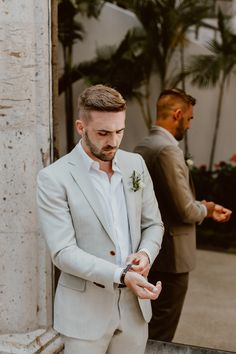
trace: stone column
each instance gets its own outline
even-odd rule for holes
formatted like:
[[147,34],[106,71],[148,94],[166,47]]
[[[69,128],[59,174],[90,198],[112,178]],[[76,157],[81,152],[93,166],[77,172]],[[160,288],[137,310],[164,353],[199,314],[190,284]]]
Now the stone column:
[[36,178],[38,170],[51,162],[52,140],[52,107],[51,78],[51,9],[50,0],[14,0],[8,1],[0,0],[0,175],[0,299],[0,353],[59,353],[63,349],[59,336],[51,329],[52,319],[52,272],[51,263],[44,242],[39,236],[36,213],[35,192]]

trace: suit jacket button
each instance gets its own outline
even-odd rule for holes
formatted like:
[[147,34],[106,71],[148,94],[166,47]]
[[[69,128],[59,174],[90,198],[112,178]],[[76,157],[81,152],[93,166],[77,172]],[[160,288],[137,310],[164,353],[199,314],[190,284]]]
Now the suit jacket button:
[[113,257],[114,256],[116,255],[115,251],[110,251],[110,253]]

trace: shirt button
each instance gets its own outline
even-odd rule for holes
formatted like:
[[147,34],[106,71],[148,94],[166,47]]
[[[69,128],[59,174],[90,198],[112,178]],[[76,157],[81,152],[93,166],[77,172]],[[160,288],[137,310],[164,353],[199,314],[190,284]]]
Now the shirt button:
[[115,251],[111,250],[113,251],[110,251],[110,253],[113,257],[114,256],[116,255]]

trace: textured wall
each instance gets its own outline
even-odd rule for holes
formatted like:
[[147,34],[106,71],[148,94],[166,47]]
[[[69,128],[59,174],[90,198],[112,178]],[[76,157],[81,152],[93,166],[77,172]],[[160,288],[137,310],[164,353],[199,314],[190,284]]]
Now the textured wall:
[[0,309],[0,333],[21,332],[37,329],[39,325],[47,325],[50,321],[47,309],[50,305],[51,272],[44,245],[38,237],[35,202],[35,182],[38,169],[49,162],[50,150],[49,151],[51,109],[50,68],[50,57],[49,0],[14,0],[8,1],[0,0],[0,175]]

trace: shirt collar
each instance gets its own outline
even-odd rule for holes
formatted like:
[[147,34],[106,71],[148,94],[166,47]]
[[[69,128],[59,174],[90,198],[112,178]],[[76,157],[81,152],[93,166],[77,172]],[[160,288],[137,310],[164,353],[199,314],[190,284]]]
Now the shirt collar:
[[[92,159],[85,151],[82,145],[81,141],[81,139],[77,145],[77,148],[80,153],[80,154],[82,157],[87,170],[88,171],[92,168],[98,170],[99,170],[99,162]],[[117,156],[115,155],[114,159],[112,161],[112,170],[120,172],[120,170],[118,166],[117,160]]]
[[166,135],[171,140],[174,145],[178,146],[179,144],[179,143],[171,133],[166,129],[160,126],[155,126],[157,125],[153,126],[152,126],[151,130],[154,131],[159,131]]

